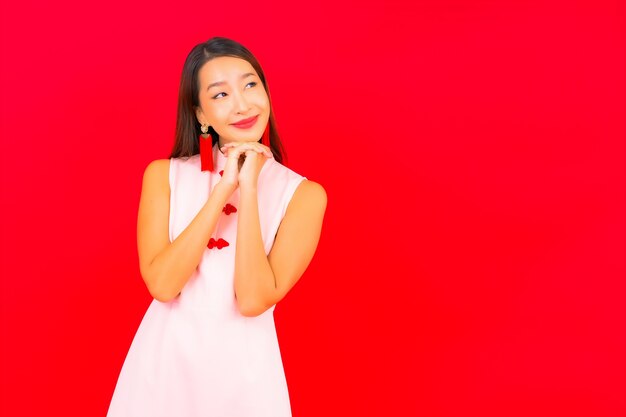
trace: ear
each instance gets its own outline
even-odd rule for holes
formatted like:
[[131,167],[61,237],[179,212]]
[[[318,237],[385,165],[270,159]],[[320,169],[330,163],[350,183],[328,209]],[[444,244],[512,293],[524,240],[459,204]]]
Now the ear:
[[199,107],[201,106],[197,106],[193,109],[195,109],[196,118],[200,124],[208,124],[204,122],[204,116],[201,108]]

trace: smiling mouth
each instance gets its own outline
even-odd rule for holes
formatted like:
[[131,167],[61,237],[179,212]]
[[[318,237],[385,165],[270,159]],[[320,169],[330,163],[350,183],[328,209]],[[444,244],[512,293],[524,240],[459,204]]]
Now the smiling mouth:
[[232,124],[234,125],[245,125],[249,124],[254,121],[259,116],[258,115],[245,119],[235,123]]

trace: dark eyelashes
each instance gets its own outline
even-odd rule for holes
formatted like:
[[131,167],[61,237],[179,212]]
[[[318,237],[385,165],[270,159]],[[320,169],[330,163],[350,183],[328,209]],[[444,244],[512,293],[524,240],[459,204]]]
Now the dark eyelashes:
[[[221,92],[212,97],[212,99],[217,99],[220,94],[226,94],[222,92]],[[258,84],[255,82],[251,82],[247,84],[246,85],[246,86],[252,84],[254,85],[252,86],[256,86]]]

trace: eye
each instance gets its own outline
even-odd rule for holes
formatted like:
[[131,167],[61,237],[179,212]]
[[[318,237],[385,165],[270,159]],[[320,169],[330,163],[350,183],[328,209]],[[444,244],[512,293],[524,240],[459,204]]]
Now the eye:
[[[212,97],[212,99],[217,99],[220,94],[226,94],[222,92]],[[246,86],[252,84],[254,86],[258,85],[257,84],[256,82],[251,82],[247,84],[246,85]]]

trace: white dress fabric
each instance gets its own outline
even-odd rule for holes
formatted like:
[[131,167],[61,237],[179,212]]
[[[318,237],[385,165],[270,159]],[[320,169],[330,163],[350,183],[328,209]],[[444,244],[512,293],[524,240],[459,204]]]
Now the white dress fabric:
[[[150,304],[135,335],[120,372],[106,417],[291,417],[290,401],[273,316],[275,305],[257,317],[246,317],[240,314],[235,298],[234,275],[238,212],[239,187],[231,196],[219,219],[212,237],[216,240],[223,238],[229,246],[206,248],[200,262],[178,297],[169,302],[161,302],[155,299]],[[169,238],[171,242],[185,229],[197,214],[220,179],[226,159],[215,143],[213,147],[214,170],[210,172],[200,170],[200,155],[184,158],[171,158],[169,176],[170,190]],[[261,233],[266,255],[271,251],[278,228],[296,188],[305,178],[271,158],[266,161],[259,175],[257,189]]]

